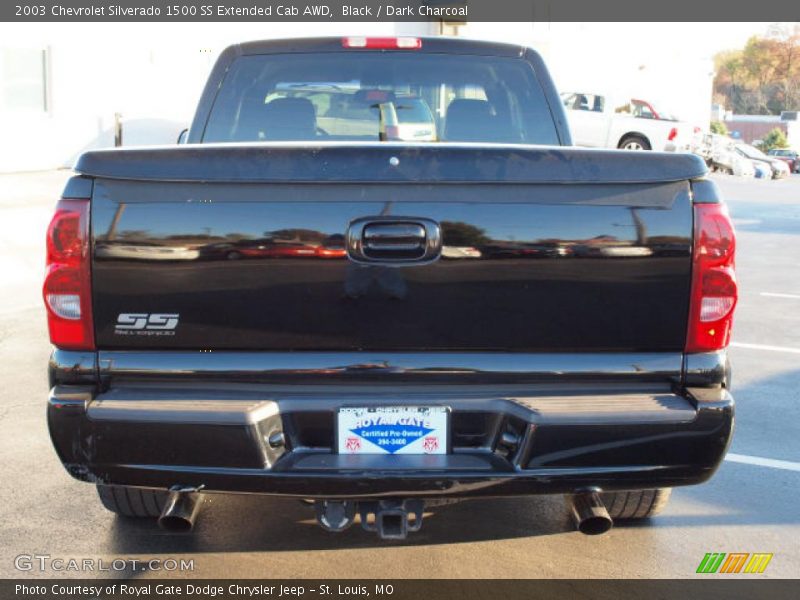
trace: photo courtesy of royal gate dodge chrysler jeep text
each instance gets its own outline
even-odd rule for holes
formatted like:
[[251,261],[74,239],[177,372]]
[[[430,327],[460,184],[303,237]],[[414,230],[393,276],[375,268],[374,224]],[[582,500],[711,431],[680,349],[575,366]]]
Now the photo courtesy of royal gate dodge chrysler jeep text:
[[565,494],[580,531],[606,532],[613,520],[648,517],[663,509],[671,487],[701,483],[713,476],[731,440],[734,410],[726,352],[737,295],[732,221],[701,159],[688,154],[574,148],[561,101],[539,54],[524,47],[446,39],[394,38],[327,38],[246,43],[222,53],[203,92],[184,145],[86,152],[79,160],[48,230],[48,270],[44,288],[51,340],[49,426],[56,452],[73,477],[96,484],[102,504],[123,516],[158,517],[165,528],[191,529],[202,494],[248,492],[313,501],[320,525],[337,532],[358,521],[384,538],[402,538],[422,525],[424,504],[478,496]]

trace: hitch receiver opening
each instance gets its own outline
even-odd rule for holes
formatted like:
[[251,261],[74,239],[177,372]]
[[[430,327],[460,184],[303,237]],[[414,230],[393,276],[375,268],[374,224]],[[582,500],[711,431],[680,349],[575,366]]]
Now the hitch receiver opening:
[[424,501],[415,499],[389,500],[355,502],[353,501],[318,500],[314,502],[318,522],[325,529],[329,531],[340,532],[352,525],[357,511],[364,530],[374,532],[382,539],[402,540],[406,538],[409,532],[415,532],[421,528],[424,512]]

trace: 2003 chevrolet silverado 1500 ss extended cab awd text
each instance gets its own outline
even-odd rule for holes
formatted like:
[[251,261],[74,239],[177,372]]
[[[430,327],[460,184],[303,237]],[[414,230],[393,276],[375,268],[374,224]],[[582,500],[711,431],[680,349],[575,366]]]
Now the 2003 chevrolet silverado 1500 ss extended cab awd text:
[[664,506],[671,486],[697,484],[711,478],[731,440],[733,419],[726,354],[737,290],[733,269],[734,232],[725,207],[701,160],[691,154],[574,149],[557,92],[539,55],[523,47],[446,39],[340,38],[256,42],[231,47],[221,55],[205,87],[185,145],[87,152],[79,159],[48,230],[48,268],[44,290],[51,340],[49,427],[58,456],[73,477],[96,484],[104,506],[124,516],[160,517],[164,527],[191,528],[201,494],[241,492],[313,500],[320,523],[331,530],[345,529],[356,518],[385,538],[399,538],[420,527],[424,503],[481,496],[565,494],[581,531],[604,532],[614,519],[649,517]]

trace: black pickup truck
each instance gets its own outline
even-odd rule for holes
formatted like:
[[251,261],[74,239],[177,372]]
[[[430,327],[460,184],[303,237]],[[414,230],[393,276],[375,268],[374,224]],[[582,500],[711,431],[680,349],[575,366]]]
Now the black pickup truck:
[[158,517],[165,528],[191,529],[203,493],[252,493],[303,499],[314,505],[319,523],[336,532],[358,521],[384,538],[401,538],[420,527],[424,506],[462,498],[563,493],[581,531],[599,534],[615,519],[650,517],[664,505],[671,487],[705,482],[716,471],[731,440],[734,411],[726,353],[737,296],[732,221],[701,159],[687,154],[579,149],[572,145],[559,95],[538,53],[525,47],[437,38],[331,38],[256,42],[233,46],[221,54],[202,95],[185,144],[86,152],[78,161],[48,230],[48,268],[44,289],[52,344],[48,422],[56,452],[71,476],[96,484],[104,506],[124,516]]

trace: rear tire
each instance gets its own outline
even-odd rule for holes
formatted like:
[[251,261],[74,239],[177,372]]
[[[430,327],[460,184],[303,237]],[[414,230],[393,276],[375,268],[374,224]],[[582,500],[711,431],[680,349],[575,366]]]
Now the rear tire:
[[106,509],[121,516],[141,518],[156,518],[160,516],[166,502],[168,495],[167,491],[121,486],[112,486],[97,484],[97,491],[101,502]]
[[640,151],[643,150],[652,150],[651,145],[648,140],[640,136],[632,135],[623,137],[618,146],[619,149]]
[[612,520],[625,520],[649,518],[658,514],[664,509],[671,495],[671,488],[661,488],[657,489],[630,491],[607,492],[600,495]]

